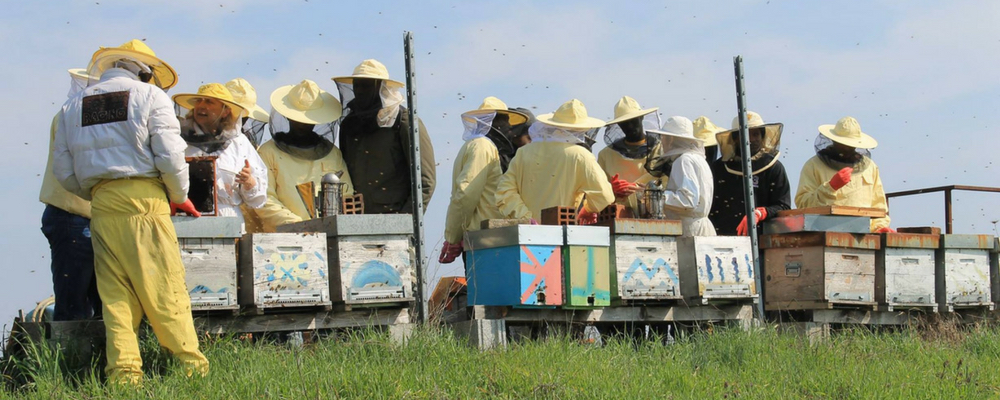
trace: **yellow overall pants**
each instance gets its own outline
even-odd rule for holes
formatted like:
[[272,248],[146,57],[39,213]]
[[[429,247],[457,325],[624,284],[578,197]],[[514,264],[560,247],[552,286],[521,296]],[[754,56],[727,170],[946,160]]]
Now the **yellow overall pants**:
[[181,261],[178,242],[172,222],[163,184],[155,178],[105,180],[93,188],[91,231],[94,251],[97,286],[103,305],[107,339],[107,371],[110,383],[138,383],[142,377],[142,361],[140,356],[137,333],[142,317],[146,316],[160,344],[181,360],[187,376],[197,373],[203,376],[208,372],[208,361],[200,351],[191,313],[190,298],[185,285],[185,270]]

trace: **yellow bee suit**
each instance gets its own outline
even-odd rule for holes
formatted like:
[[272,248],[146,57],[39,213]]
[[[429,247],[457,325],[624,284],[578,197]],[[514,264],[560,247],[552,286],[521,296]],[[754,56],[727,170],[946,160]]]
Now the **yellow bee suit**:
[[[852,175],[851,180],[848,184],[838,190],[834,190],[829,182],[838,171],[826,165],[818,156],[814,156],[805,163],[800,174],[799,183],[795,199],[796,208],[820,207],[833,205],[854,207],[875,208],[888,211],[887,201],[877,165],[869,158],[865,157],[861,164],[866,164],[865,168],[857,168]],[[890,217],[873,218],[871,222],[871,231],[873,232],[881,228],[888,228],[890,224]]]
[[50,135],[48,159],[39,196],[39,200],[43,203],[54,206],[67,212],[87,218],[91,217],[90,202],[70,192],[63,188],[56,178],[53,172],[53,160],[52,151],[54,147],[54,139],[58,123],[62,115],[62,111],[59,111],[53,119],[50,129]]
[[208,361],[198,348],[198,339],[193,323],[190,298],[185,283],[185,270],[180,258],[180,250],[172,222],[164,184],[157,178],[132,178],[101,181],[92,190],[92,213],[91,228],[98,290],[103,304],[104,321],[107,334],[107,371],[110,382],[136,383],[142,379],[142,365],[137,338],[137,330],[144,313],[160,344],[181,360],[188,376],[196,372],[202,376],[208,373]]
[[344,172],[340,179],[343,184],[343,197],[353,196],[354,188],[341,152],[337,147],[333,147],[326,156],[318,160],[309,160],[290,155],[277,148],[275,142],[271,139],[257,150],[268,169],[268,201],[262,208],[255,210],[263,225],[263,232],[274,232],[277,226],[311,219],[305,202],[299,193],[297,185],[313,181],[315,190],[319,191],[321,178],[328,173]]
[[[604,171],[609,180],[616,174],[623,180],[642,185],[654,179],[645,168],[646,158],[634,159],[627,158],[623,156],[618,152],[609,147],[606,147],[598,153],[597,162]],[[616,199],[615,203],[623,205],[633,210],[637,209],[637,201],[636,194],[634,194],[622,199]],[[655,147],[659,149],[660,145]]]
[[501,174],[500,160],[498,150],[491,140],[485,137],[480,137],[468,141],[462,146],[454,162],[451,201],[447,212],[445,228],[445,241],[454,244],[461,241],[465,232],[478,230],[482,220],[503,218],[496,204],[496,190]]
[[585,210],[591,212],[599,212],[615,200],[612,188],[605,174],[590,151],[579,145],[562,142],[533,142],[519,149],[511,161],[507,171],[501,178],[497,190],[497,202],[501,213],[509,218],[540,218],[541,210],[557,206],[576,207],[580,204],[582,197],[586,194]]

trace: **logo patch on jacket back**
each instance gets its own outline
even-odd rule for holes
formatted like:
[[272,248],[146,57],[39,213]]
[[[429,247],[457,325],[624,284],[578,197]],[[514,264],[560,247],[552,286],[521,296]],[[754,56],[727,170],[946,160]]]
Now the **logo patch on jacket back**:
[[109,93],[87,96],[82,99],[82,127],[117,122],[126,121],[128,118],[129,91],[122,91]]

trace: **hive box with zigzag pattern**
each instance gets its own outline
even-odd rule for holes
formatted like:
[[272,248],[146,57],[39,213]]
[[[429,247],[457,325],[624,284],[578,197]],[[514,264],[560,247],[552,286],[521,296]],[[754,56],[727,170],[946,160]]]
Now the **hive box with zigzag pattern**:
[[610,228],[611,233],[611,245],[612,275],[611,284],[612,304],[628,303],[673,301],[681,299],[676,237],[682,234],[682,228],[679,221],[667,220],[649,220],[616,218],[598,223]]

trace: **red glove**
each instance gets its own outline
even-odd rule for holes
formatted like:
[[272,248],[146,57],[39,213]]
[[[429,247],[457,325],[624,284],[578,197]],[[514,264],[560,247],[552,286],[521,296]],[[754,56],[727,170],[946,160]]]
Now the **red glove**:
[[194,205],[190,199],[188,199],[183,203],[178,204],[176,203],[170,203],[171,211],[171,215],[176,215],[177,211],[181,211],[185,213],[190,216],[197,217],[201,216],[200,212],[197,211]]
[[581,210],[577,217],[578,224],[583,225],[589,225],[597,223],[598,217],[598,213],[588,212],[584,210]]
[[851,181],[851,175],[853,172],[853,168],[849,167],[846,167],[837,172],[831,179],[830,184],[835,191],[840,189],[846,185]]
[[875,233],[896,233],[896,231],[888,227],[884,227],[876,230]]
[[[744,216],[737,228],[737,236],[748,236],[748,227],[747,216]],[[767,218],[768,213],[764,207],[759,207],[754,210],[754,215],[757,223],[759,223]]]
[[615,174],[610,180],[610,181],[615,197],[620,198],[629,196],[634,193],[635,193],[638,188],[636,184],[619,178],[619,174]]
[[461,241],[457,244],[452,244],[445,241],[439,257],[439,262],[443,264],[448,264],[454,262],[457,257],[463,252],[463,245]]

